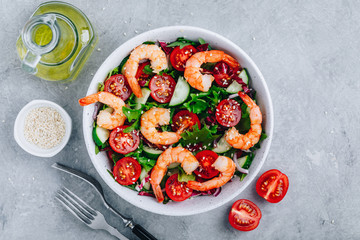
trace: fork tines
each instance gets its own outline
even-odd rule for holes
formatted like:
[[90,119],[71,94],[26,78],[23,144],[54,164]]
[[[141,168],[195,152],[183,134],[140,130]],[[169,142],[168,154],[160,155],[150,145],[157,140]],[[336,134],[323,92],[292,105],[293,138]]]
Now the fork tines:
[[97,215],[96,211],[76,195],[68,189],[64,187],[61,188],[61,189],[57,191],[56,198],[62,205],[81,221],[88,225],[91,224],[92,220],[94,220],[94,216],[98,216]]

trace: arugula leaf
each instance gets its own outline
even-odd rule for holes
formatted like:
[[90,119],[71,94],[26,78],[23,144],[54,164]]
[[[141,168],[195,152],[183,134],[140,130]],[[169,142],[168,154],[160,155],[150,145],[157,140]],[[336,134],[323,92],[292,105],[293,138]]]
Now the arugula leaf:
[[144,43],[142,44],[153,45],[156,43],[152,41],[146,41],[144,42],[142,42]]
[[170,124],[168,125],[161,125],[160,127],[163,132],[166,132],[171,131],[171,125]]
[[138,130],[140,127],[140,121],[138,118],[132,125],[128,127],[123,130],[124,133],[129,133],[134,130]]
[[261,134],[260,138],[258,142],[259,143],[256,143],[251,149],[250,147],[250,151],[254,151],[260,148],[260,145],[263,140],[267,138],[267,134],[263,131]]
[[110,78],[110,77],[119,73],[119,66],[115,68],[110,72],[109,73],[106,79]]
[[168,105],[168,103],[162,104],[160,104],[156,102],[147,102],[145,106],[145,104],[141,104],[141,109],[144,111],[146,111],[154,107],[159,108],[168,108],[169,103]]
[[241,104],[241,108],[242,116],[240,122],[236,125],[236,129],[240,132],[239,133],[243,134],[249,131],[251,123],[251,122],[247,105],[244,103]]
[[186,108],[191,112],[198,114],[202,112],[208,108],[208,105],[206,101],[202,99],[193,99],[188,102],[186,102],[182,105]]
[[175,79],[179,79],[178,78],[181,74],[182,76],[182,72],[178,71],[174,69],[173,70],[166,68],[168,69],[165,69],[159,72],[159,76],[160,75],[162,76],[164,73],[169,75]]
[[135,183],[131,185],[121,185],[128,188],[132,190],[139,191],[137,190],[136,189],[137,184]]
[[150,75],[154,74],[152,68],[151,69],[150,65],[146,65],[143,69],[143,72],[146,74]]
[[107,171],[109,174],[114,180],[115,181],[116,181],[113,174],[110,170],[107,169]]
[[98,146],[96,144],[95,146],[95,154],[97,155],[100,151]]
[[177,40],[167,45],[167,47],[174,47],[179,46],[181,50],[184,46],[191,45],[195,46],[198,45],[193,41],[188,39],[182,38],[184,37],[181,37],[177,38]]
[[174,42],[170,44],[167,45],[167,47],[174,47],[179,46],[180,48],[181,49],[186,46],[188,45],[192,45],[190,43],[176,42],[178,41]]
[[128,133],[134,130],[135,130],[139,129],[140,123],[140,118],[142,114],[142,110],[140,109],[134,109],[128,108],[124,106],[122,109],[122,110],[124,114],[127,118],[129,122],[132,122],[134,120],[136,121],[130,126],[123,130],[125,131],[122,132],[127,133]]
[[[225,89],[216,86],[212,86],[209,90],[208,92],[192,91],[194,92],[190,94],[191,99],[185,102],[182,106],[192,112],[196,114],[199,114],[201,113],[208,114],[204,111],[208,108],[214,109],[218,104],[221,99],[225,99],[229,95],[226,91]],[[207,116],[202,116],[205,117]]]
[[104,91],[104,83],[100,82],[98,84],[98,93],[100,91]]
[[204,39],[200,38],[198,40],[200,44],[205,44],[206,42]]
[[128,108],[124,106],[123,106],[122,110],[124,114],[127,118],[130,123],[131,121],[139,119],[141,115],[141,109],[134,109]]
[[144,157],[138,157],[137,160],[145,170],[145,171],[149,172],[155,165],[157,160],[153,159],[151,159]]
[[128,104],[131,108],[136,106],[137,105],[136,101],[136,97],[134,93],[133,92],[129,98],[128,98],[127,102]]
[[216,63],[208,62],[207,63],[203,63],[201,66],[201,68],[211,71],[213,71],[214,67],[215,67]]
[[118,153],[114,152],[111,156],[112,160],[113,160],[114,164],[115,165],[117,161],[121,159],[121,158],[124,156]]
[[201,99],[201,98],[210,94],[210,92],[202,92],[200,93],[194,93],[190,94],[191,100],[187,101],[183,104],[183,108],[184,107],[191,112],[198,114],[202,112],[208,108],[209,106],[207,102],[203,99]]
[[205,125],[200,129],[199,130],[198,125],[194,125],[192,131],[185,131],[185,132],[181,134],[181,138],[180,142],[183,146],[195,143],[199,143],[200,142],[204,145],[210,145],[216,139],[222,135],[214,135],[212,131]]

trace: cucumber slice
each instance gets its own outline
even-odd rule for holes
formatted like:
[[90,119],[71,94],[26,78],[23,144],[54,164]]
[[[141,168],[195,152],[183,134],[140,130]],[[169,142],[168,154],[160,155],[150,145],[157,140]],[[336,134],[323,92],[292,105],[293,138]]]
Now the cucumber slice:
[[[240,85],[237,81],[233,81],[226,90],[226,92],[231,93],[238,93],[238,92],[243,90],[241,84]],[[238,76],[242,79],[244,83],[248,84],[249,82],[249,78],[246,69],[243,69]]]
[[104,128],[97,126],[95,127],[94,127],[92,135],[93,135],[94,142],[99,146],[103,145],[108,139],[109,137],[110,131]]
[[251,164],[251,159],[250,155],[249,155],[242,157],[238,159],[237,160],[240,167],[243,168],[248,169]]
[[141,104],[145,104],[147,101],[150,95],[151,91],[149,88],[142,88],[141,91],[143,96],[140,98],[136,98],[135,100],[136,104],[135,109],[139,109],[141,108]]
[[217,146],[212,150],[217,153],[222,153],[226,152],[231,149],[231,145],[228,143],[227,142],[225,138],[225,134],[219,141],[217,144]]
[[177,162],[173,162],[175,163],[171,163],[168,167],[168,169],[172,169],[176,168],[181,164]]
[[143,148],[144,154],[148,157],[152,159],[157,159],[162,152],[163,152],[162,150],[154,149],[144,145]]
[[143,167],[139,177],[140,182],[146,177],[148,176],[148,173]]
[[[140,182],[144,179],[144,178],[149,176],[147,171],[143,168],[141,172],[140,177],[139,176]],[[150,182],[146,182],[143,186],[143,189],[144,187],[147,191],[148,190],[150,189]]]
[[184,102],[188,97],[190,93],[190,86],[182,76],[180,76],[175,87],[174,93],[170,101],[169,106],[176,106]]

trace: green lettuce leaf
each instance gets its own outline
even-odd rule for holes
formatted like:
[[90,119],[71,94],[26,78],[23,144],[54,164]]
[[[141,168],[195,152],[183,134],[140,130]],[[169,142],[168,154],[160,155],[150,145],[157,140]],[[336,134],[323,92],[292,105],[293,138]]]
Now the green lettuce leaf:
[[200,129],[199,130],[198,125],[194,125],[192,131],[185,131],[185,132],[181,134],[181,138],[180,142],[182,146],[185,146],[189,144],[199,143],[199,142],[203,144],[204,146],[212,144],[212,142],[216,139],[222,135],[220,135],[214,134],[214,130],[213,129],[209,129],[206,125]]

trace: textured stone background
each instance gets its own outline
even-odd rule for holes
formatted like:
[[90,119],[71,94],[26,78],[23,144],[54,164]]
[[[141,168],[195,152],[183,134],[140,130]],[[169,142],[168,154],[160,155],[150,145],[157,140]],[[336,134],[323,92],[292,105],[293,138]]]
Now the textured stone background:
[[[360,229],[358,225],[360,214],[359,174],[360,136],[359,120],[360,62],[359,58],[360,40],[360,3],[356,1],[207,1],[98,1],[76,0],[71,2],[82,9],[91,20],[99,36],[98,51],[94,52],[77,80],[68,84],[58,84],[40,80],[23,72],[15,51],[15,42],[21,29],[30,15],[41,1],[18,1],[0,0],[0,90],[0,134],[0,239],[112,239],[106,232],[90,230],[71,216],[53,200],[54,193],[60,184],[71,185],[76,193],[82,192],[93,205],[97,206],[94,192],[89,192],[86,185],[49,167],[53,162],[60,162],[89,173],[102,183],[108,199],[118,210],[133,218],[160,239],[360,239]],[[257,64],[265,77],[271,93],[275,110],[275,129],[273,143],[267,160],[260,173],[276,167],[289,175],[290,188],[286,197],[280,204],[270,204],[261,199],[255,192],[254,182],[237,198],[246,198],[255,202],[262,210],[263,217],[257,230],[248,233],[235,231],[228,223],[227,216],[231,202],[213,211],[189,217],[170,217],[153,214],[134,207],[113,193],[101,180],[92,165],[86,152],[82,132],[82,109],[77,103],[77,99],[85,95],[87,87],[98,67],[113,50],[125,41],[141,32],[167,25],[194,25],[214,31],[227,37],[244,49]],[[50,159],[37,158],[26,153],[15,142],[13,136],[13,124],[18,111],[32,99],[46,99],[54,101],[64,107],[72,117],[74,126],[70,141],[62,152]],[[130,239],[136,239],[130,231],[122,227],[118,219],[106,214],[111,222]]]

